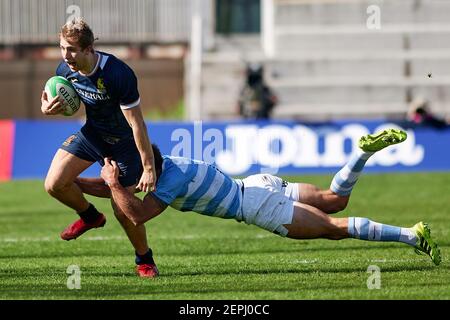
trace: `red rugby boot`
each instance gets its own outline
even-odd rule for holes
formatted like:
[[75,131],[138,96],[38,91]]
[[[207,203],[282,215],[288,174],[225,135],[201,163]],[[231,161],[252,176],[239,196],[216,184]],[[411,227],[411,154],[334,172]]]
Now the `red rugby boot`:
[[136,273],[137,273],[139,277],[151,278],[155,278],[156,277],[159,275],[159,272],[155,264],[142,264],[136,266]]
[[63,240],[70,240],[75,239],[80,236],[87,231],[93,228],[99,228],[104,226],[106,222],[106,217],[102,214],[100,212],[100,216],[97,219],[97,220],[92,223],[88,223],[84,222],[81,218],[73,223],[74,224],[69,225],[60,235]]

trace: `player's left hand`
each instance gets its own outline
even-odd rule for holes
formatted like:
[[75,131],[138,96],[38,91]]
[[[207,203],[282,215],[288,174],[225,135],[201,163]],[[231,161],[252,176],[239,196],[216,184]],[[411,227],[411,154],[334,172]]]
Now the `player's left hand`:
[[145,192],[154,191],[156,190],[155,183],[155,181],[156,173],[154,168],[153,167],[151,171],[144,170],[144,171],[136,188],[141,190]]
[[104,158],[104,165],[101,170],[101,176],[107,185],[110,185],[114,183],[118,183],[119,171],[119,169],[117,163],[109,158]]

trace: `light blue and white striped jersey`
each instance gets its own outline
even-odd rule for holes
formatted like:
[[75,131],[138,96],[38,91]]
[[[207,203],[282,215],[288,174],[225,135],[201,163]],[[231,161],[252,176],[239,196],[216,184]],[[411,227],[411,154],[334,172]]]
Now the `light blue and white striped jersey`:
[[201,214],[225,218],[239,218],[241,214],[242,195],[241,190],[242,183],[241,180],[231,178],[219,170],[213,165],[200,161],[181,157],[163,156],[162,172],[157,182],[155,196],[163,202],[176,209],[182,211],[193,211]]

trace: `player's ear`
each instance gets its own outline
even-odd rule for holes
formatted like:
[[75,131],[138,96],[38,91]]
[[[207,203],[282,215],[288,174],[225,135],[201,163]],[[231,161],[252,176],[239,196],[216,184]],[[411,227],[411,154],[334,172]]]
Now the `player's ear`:
[[93,47],[92,45],[88,45],[87,47],[83,49],[83,52],[86,54],[93,53],[94,51]]

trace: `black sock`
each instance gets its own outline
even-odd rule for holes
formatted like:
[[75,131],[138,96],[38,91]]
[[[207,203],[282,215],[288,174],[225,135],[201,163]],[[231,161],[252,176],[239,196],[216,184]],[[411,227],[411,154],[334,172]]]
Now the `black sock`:
[[92,223],[96,221],[100,215],[100,214],[95,207],[91,204],[90,205],[87,210],[84,211],[80,213],[78,213],[82,220],[87,223]]
[[146,264],[154,264],[154,262],[151,249],[149,249],[149,251],[143,255],[140,255],[136,252],[135,251],[136,257],[135,262],[137,265]]

